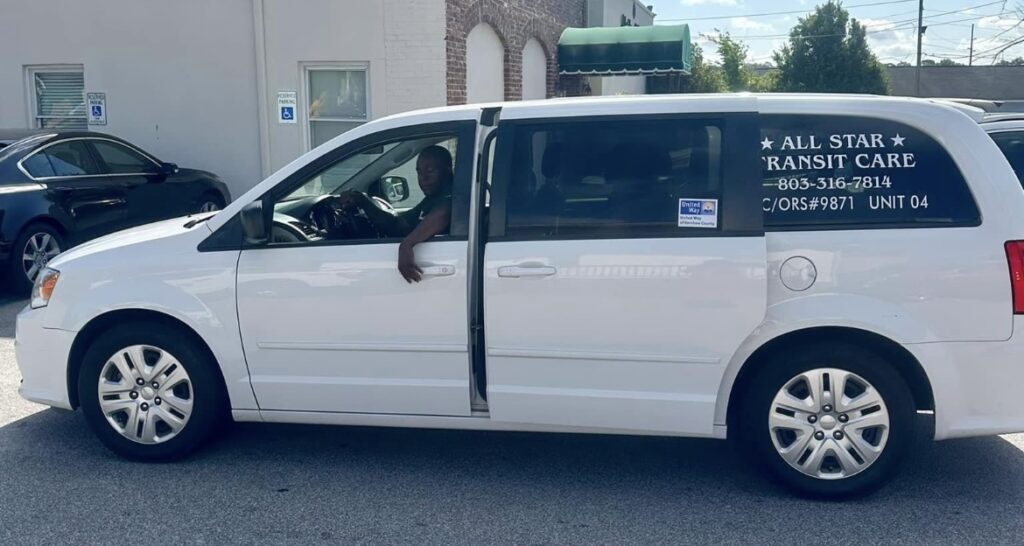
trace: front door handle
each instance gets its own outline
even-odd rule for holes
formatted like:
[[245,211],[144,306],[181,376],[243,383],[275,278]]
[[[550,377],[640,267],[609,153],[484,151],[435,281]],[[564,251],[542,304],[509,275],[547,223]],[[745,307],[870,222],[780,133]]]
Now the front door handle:
[[423,276],[438,277],[445,277],[454,275],[456,270],[455,266],[449,265],[431,265],[427,266],[420,266],[421,271]]
[[557,274],[557,269],[552,266],[505,266],[497,268],[498,277],[505,278],[541,277],[547,277]]

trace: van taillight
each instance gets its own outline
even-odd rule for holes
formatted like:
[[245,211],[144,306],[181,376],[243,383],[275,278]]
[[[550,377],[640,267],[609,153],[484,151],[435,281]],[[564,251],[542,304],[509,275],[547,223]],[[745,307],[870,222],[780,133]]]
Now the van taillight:
[[1013,303],[1013,309],[1015,314],[1024,314],[1024,241],[1008,241],[1005,245],[1011,278],[1011,283]]

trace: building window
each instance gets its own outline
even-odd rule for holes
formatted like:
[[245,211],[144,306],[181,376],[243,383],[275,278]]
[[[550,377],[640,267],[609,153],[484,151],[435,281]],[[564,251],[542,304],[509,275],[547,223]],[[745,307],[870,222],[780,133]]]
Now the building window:
[[345,132],[367,122],[369,117],[368,67],[364,64],[355,66],[349,65],[318,65],[305,67],[306,98],[308,106],[308,141],[311,148],[316,147]]
[[87,130],[87,115],[85,103],[83,68],[79,65],[71,66],[49,66],[27,67],[26,75],[30,93],[32,122],[33,128],[44,129]]

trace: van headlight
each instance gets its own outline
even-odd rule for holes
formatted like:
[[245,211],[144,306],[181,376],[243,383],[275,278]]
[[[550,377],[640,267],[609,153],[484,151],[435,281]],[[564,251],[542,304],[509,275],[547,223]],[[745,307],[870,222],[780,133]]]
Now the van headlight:
[[31,308],[36,309],[47,306],[59,280],[60,272],[56,270],[46,267],[38,275],[33,286],[31,302]]

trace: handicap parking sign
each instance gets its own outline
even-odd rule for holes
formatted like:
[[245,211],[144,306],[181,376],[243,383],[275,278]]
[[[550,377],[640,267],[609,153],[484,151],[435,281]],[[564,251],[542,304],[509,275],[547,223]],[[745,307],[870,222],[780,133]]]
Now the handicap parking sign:
[[105,113],[106,98],[105,93],[95,92],[87,93],[88,113],[88,118],[87,123],[90,125],[106,125],[106,111]]
[[296,119],[297,93],[294,91],[279,91],[277,99],[278,111],[278,122],[284,124],[293,124],[297,123]]

